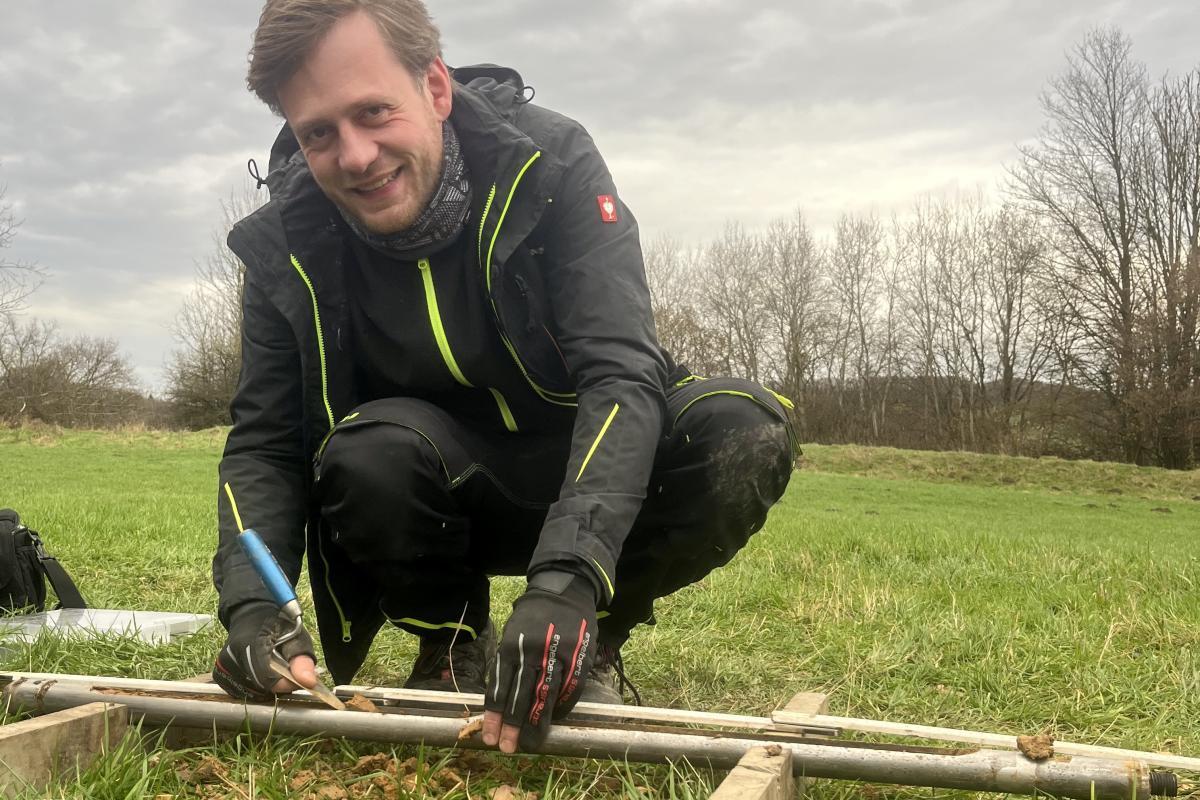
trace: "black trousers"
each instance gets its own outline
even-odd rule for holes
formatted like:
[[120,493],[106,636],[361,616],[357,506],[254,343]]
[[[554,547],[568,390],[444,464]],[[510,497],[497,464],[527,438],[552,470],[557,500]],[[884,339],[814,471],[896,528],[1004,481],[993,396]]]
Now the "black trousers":
[[[335,544],[376,581],[382,613],[402,629],[425,636],[480,632],[490,616],[488,575],[524,575],[548,508],[557,499],[568,457],[569,437],[475,430],[424,400],[390,397],[362,405],[332,432],[318,463],[317,491],[322,515],[331,526]],[[716,378],[673,387],[643,507],[623,545],[616,568],[615,595],[600,617],[601,640],[619,648],[635,625],[653,619],[653,601],[698,580],[729,561],[764,524],[769,508],[782,496],[793,469],[794,450],[781,407],[763,388],[742,380]]]

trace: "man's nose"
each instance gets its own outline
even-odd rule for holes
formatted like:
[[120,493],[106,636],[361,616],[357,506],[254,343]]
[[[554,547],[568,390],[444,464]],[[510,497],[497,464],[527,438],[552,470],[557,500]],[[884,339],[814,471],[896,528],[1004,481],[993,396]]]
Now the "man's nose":
[[379,155],[379,147],[368,134],[352,126],[347,126],[344,130],[339,133],[339,166],[343,171],[356,174],[366,173]]

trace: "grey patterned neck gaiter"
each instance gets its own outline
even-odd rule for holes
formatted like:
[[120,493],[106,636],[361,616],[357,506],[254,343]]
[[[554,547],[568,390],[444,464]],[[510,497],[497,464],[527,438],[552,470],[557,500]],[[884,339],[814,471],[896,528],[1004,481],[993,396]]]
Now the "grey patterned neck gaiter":
[[361,224],[345,211],[340,212],[348,225],[363,242],[387,256],[398,259],[409,260],[426,257],[442,249],[455,240],[461,230],[470,207],[471,199],[470,177],[458,138],[448,119],[442,126],[443,138],[443,166],[440,181],[429,204],[411,226],[394,234],[379,235],[366,230]]

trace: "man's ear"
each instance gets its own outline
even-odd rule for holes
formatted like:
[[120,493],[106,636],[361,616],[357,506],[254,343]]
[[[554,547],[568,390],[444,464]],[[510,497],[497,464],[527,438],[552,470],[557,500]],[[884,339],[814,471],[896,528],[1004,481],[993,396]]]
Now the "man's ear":
[[449,117],[452,107],[453,81],[443,60],[439,55],[430,65],[425,75],[426,90],[430,96],[432,106],[439,120],[444,121]]

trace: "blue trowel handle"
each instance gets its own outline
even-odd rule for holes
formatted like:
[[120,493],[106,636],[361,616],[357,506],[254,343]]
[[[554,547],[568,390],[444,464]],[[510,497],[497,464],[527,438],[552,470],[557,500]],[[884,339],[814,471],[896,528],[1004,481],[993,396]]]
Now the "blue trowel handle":
[[300,615],[300,609],[294,589],[271,553],[255,530],[246,528],[238,537],[241,544],[249,559],[265,585],[273,600],[281,609],[298,619]]

